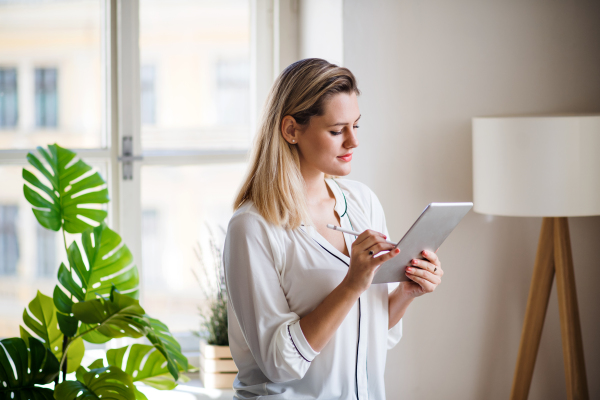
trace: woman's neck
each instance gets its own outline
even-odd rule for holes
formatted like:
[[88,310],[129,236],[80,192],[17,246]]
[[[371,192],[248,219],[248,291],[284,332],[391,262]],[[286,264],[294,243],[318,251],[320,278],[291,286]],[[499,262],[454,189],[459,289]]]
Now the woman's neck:
[[327,185],[325,181],[325,175],[322,171],[314,170],[309,170],[301,167],[301,173],[304,179],[305,183],[307,199],[308,204],[320,203],[330,197],[329,191]]

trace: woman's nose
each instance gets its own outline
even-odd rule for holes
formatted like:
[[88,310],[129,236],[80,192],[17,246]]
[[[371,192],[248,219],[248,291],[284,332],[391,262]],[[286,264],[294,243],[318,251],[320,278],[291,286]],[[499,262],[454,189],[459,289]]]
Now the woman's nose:
[[347,138],[345,145],[345,147],[349,148],[353,148],[358,147],[359,143],[355,129],[351,129]]

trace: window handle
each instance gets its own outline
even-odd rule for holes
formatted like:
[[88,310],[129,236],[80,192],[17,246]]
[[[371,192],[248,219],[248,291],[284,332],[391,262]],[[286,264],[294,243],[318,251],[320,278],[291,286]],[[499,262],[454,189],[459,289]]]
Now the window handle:
[[123,147],[122,145],[123,154],[118,157],[118,161],[123,162],[123,180],[133,180],[133,162],[143,160],[143,156],[133,156],[133,143],[132,136],[124,136],[122,141]]

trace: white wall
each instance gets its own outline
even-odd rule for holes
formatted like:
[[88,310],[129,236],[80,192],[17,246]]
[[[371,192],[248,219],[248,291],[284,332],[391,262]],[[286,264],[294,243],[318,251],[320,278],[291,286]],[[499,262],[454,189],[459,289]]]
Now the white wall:
[[[361,112],[360,145],[355,154],[352,178],[365,182],[377,193],[386,210],[388,225],[393,238],[400,238],[426,204],[432,201],[472,201],[471,116],[508,113],[600,112],[600,2],[497,1],[383,0],[370,1],[344,0],[344,63],[359,79]],[[398,346],[388,353],[386,380],[388,399],[504,399],[509,397],[541,221],[537,218],[491,217],[470,213],[439,251],[446,273],[443,284],[434,293],[415,300],[404,319],[404,337]],[[596,248],[600,238],[600,217],[570,219],[571,233],[590,396],[600,399],[600,309],[600,264]],[[556,292],[552,293],[529,399],[566,399]]]
[[299,55],[301,59],[305,58],[314,57],[324,58],[333,63],[339,65],[343,65],[343,17],[342,13],[343,7],[343,0],[300,0],[299,5],[300,50]]

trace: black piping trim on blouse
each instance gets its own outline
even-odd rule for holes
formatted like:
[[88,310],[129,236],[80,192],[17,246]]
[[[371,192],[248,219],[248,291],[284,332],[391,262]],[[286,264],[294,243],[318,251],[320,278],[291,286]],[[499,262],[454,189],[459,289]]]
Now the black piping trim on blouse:
[[300,356],[306,361],[310,363],[311,361],[304,357],[295,344],[290,331],[290,326],[288,325],[287,327],[288,333],[294,347]]
[[343,263],[348,267],[349,267],[349,264],[347,263],[339,257],[331,252],[320,243],[319,242],[315,240],[316,243],[331,255],[339,260]]
[[[355,375],[355,392],[358,400],[359,399],[358,388],[358,361],[359,351],[360,335],[361,313],[361,301],[359,296],[358,301],[358,327],[357,348],[356,352]],[[331,252],[326,248],[322,244],[315,240],[317,244],[331,255],[333,256],[349,267],[349,264],[336,255]],[[289,325],[288,330],[289,332]]]
[[358,391],[358,362],[359,352],[360,334],[361,312],[361,305],[360,298],[359,296],[358,303],[358,328],[357,349],[356,353],[355,374],[355,383],[356,393],[357,399],[360,399]]

